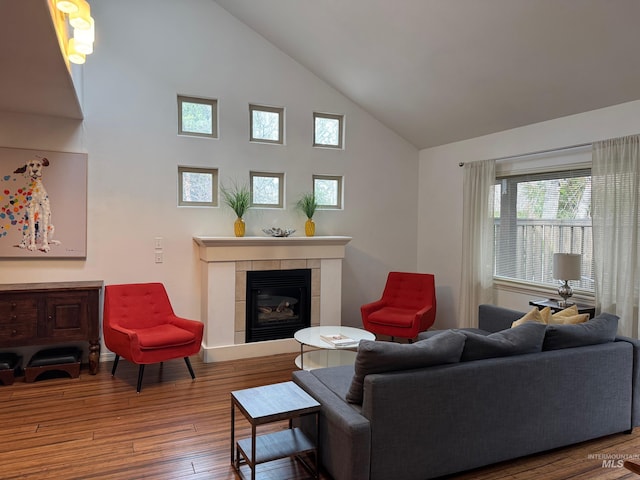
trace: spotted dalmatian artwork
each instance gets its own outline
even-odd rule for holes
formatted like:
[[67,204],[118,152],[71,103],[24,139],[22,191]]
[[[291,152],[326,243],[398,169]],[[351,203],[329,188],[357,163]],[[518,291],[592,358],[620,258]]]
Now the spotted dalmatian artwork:
[[86,256],[86,206],[87,158],[86,154],[55,152],[44,152],[20,149],[0,148],[0,257],[37,257],[50,258]]

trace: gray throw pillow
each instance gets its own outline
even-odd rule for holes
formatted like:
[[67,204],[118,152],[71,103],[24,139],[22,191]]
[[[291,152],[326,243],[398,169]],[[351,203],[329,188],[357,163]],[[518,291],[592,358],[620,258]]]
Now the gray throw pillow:
[[461,360],[468,361],[507,356],[530,353],[536,353],[541,351],[545,335],[546,325],[535,322],[529,322],[519,326],[487,335],[483,335],[472,332],[460,330],[466,337],[466,340]]
[[583,323],[568,325],[561,324],[557,325],[548,325],[543,345],[543,350],[553,350],[599,344],[614,341],[617,334],[619,316],[607,313],[601,313],[600,315]]
[[355,373],[346,397],[348,402],[356,404],[362,404],[363,398],[363,385],[365,376],[369,374],[420,368],[435,365],[459,362],[466,337],[461,333],[450,330],[446,330],[430,338],[410,344],[400,344],[392,342],[361,340],[359,345],[355,363]]

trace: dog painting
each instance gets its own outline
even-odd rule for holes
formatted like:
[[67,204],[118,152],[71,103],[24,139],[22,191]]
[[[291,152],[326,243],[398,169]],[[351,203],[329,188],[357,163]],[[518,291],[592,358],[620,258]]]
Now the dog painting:
[[[85,154],[34,151],[18,149],[0,148],[0,257],[27,257],[31,258],[86,257],[86,177],[87,163]],[[52,221],[56,217],[56,226]]]
[[59,241],[53,240],[54,226],[51,222],[51,207],[49,197],[44,185],[42,177],[44,167],[50,166],[47,157],[33,159],[13,172],[24,174],[29,180],[29,185],[25,195],[26,209],[23,205],[24,216],[21,222],[23,226],[23,238],[18,246],[32,251],[39,249],[44,252],[49,252],[51,249],[50,245],[60,245]]

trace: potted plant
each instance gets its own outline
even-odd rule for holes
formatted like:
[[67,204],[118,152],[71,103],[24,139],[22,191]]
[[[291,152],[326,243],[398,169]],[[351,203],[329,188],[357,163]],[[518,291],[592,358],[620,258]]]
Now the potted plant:
[[234,224],[234,232],[236,237],[243,237],[245,234],[245,224],[243,217],[250,206],[250,191],[247,185],[238,186],[235,182],[232,188],[227,188],[221,185],[221,191],[224,203],[230,207],[234,211],[237,216],[237,218]]
[[312,218],[318,206],[317,202],[313,193],[304,193],[297,203],[297,207],[304,212],[307,218],[305,225],[305,232],[306,236],[314,236],[315,232],[315,224]]

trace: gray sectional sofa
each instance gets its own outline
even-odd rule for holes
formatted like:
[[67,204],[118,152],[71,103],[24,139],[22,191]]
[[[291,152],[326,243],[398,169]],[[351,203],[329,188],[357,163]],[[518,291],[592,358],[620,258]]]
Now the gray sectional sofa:
[[[505,330],[525,313],[484,304],[480,309],[480,331],[426,332],[412,346],[377,342],[361,343],[356,365],[293,372],[293,380],[321,403],[320,428],[320,462],[335,480],[423,480],[479,467],[615,433],[629,431],[640,422],[640,343],[632,339],[616,337],[617,317],[602,315],[573,330],[558,326],[528,327],[516,335],[515,329]],[[429,351],[428,344],[447,350],[440,364],[420,353]],[[523,354],[512,346],[522,341],[525,345]],[[314,430],[315,424],[303,423],[303,429]],[[360,388],[362,403],[353,394]],[[425,367],[419,364],[421,357],[426,360]],[[459,335],[465,336],[460,347]]]

